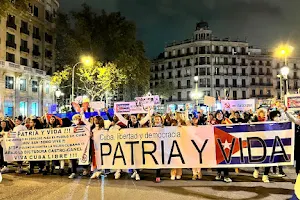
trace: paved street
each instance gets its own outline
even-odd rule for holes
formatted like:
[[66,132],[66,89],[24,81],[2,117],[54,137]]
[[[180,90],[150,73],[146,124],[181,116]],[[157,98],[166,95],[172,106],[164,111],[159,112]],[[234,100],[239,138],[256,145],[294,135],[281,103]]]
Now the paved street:
[[154,178],[153,170],[146,170],[142,171],[141,176],[142,180],[138,182],[130,179],[127,174],[123,174],[122,180],[113,180],[113,173],[103,180],[91,180],[86,177],[80,177],[70,181],[67,176],[61,177],[56,175],[50,176],[37,175],[27,176],[24,174],[18,175],[11,173],[3,175],[3,181],[0,185],[0,199],[3,200],[15,199],[30,200],[28,199],[63,200],[101,199],[110,200],[122,199],[139,200],[139,199],[148,200],[158,199],[165,200],[170,199],[175,200],[190,199],[188,200],[199,199],[236,199],[241,200],[260,199],[281,200],[290,198],[293,191],[293,183],[295,176],[293,168],[285,169],[288,176],[284,178],[274,178],[270,177],[271,183],[262,183],[261,180],[255,180],[251,175],[251,169],[242,172],[238,175],[232,172],[233,183],[228,184],[221,182],[213,181],[215,172],[211,173],[204,171],[204,175],[203,180],[191,181],[191,172],[187,170],[184,171],[183,180],[171,181],[169,178],[169,170],[163,170],[164,177],[162,182],[158,184],[153,182]]

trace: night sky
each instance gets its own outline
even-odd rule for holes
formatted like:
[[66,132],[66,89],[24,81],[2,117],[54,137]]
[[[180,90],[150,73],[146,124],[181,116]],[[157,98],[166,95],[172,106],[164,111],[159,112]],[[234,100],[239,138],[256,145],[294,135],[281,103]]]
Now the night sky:
[[191,38],[197,22],[203,20],[208,22],[210,27],[213,31],[213,35],[222,38],[229,37],[232,39],[243,39],[247,38],[251,45],[266,48],[273,48],[282,41],[284,42],[289,41],[299,53],[300,45],[300,0],[60,0],[60,7],[62,11],[78,10],[83,2],[91,5],[95,12],[104,9],[109,12],[116,11],[120,11],[122,15],[131,20],[135,21],[137,26],[137,36],[144,42],[148,58],[153,58],[163,51],[164,45],[175,40],[177,41]]

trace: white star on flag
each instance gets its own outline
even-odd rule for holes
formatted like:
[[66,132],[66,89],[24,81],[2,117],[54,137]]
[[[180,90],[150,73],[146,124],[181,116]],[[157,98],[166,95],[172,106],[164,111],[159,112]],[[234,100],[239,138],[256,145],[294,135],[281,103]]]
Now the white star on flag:
[[222,144],[224,148],[225,149],[223,150],[228,149],[230,150],[231,148],[230,147],[231,143],[229,143],[226,139],[225,143],[222,143]]

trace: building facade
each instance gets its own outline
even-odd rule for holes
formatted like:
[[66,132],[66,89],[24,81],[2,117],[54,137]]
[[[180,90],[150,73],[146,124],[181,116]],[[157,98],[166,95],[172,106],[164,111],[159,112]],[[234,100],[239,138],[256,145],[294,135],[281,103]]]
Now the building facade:
[[34,0],[29,3],[28,8],[28,12],[20,12],[10,7],[7,16],[1,18],[0,23],[0,91],[0,107],[1,113],[5,116],[16,116],[20,115],[27,116],[33,115],[40,116],[46,111],[46,107],[50,106],[55,101],[54,93],[55,89],[50,87],[50,77],[55,69],[55,25],[54,21],[59,5],[58,1],[54,0]]
[[[242,99],[255,98],[261,100],[270,99],[280,96],[279,80],[278,76],[280,68],[284,65],[283,61],[273,58],[271,54],[255,48],[251,47],[248,42],[239,40],[230,40],[229,38],[221,39],[214,37],[206,22],[201,22],[196,25],[196,29],[192,39],[187,40],[180,42],[174,42],[166,46],[163,53],[158,56],[152,63],[151,67],[150,88],[151,92],[155,94],[155,89],[163,82],[167,88],[173,86],[174,90],[173,95],[166,99],[166,103],[179,105],[196,102],[191,99],[191,94],[195,89],[197,84],[201,97],[199,103],[203,103],[203,98],[205,95],[233,99]],[[288,63],[293,76],[288,78],[290,85],[290,93],[297,91],[298,87],[298,80],[296,80],[300,60],[296,58],[289,58]],[[198,82],[194,81],[194,76],[198,76]]]

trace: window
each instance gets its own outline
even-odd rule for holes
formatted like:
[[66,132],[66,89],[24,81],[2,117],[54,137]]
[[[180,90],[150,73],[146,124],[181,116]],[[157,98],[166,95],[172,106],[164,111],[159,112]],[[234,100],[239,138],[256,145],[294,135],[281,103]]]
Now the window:
[[164,65],[161,65],[161,69],[163,72],[164,68]]
[[170,62],[168,62],[168,68],[172,68],[172,63]]
[[26,79],[20,79],[20,91],[26,91],[27,86]]
[[155,82],[155,86],[158,86],[159,83],[157,82]]
[[40,56],[39,47],[38,45],[33,44],[33,55],[36,56]]
[[216,66],[215,71],[215,75],[219,75],[220,73],[219,67],[218,69]]
[[236,65],[236,58],[234,58],[236,57],[232,58],[232,65]]
[[177,72],[177,77],[181,77],[181,71],[179,69]]
[[50,22],[54,21],[51,19],[53,18],[51,12],[47,10],[46,11],[45,19]]
[[45,57],[49,59],[52,59],[52,51],[46,49],[45,52]]
[[37,7],[35,5],[34,8],[34,16],[37,17],[39,16],[39,11]]
[[181,66],[181,61],[179,60],[178,59],[177,64],[178,67]]
[[246,99],[246,91],[242,91],[242,98],[245,99]]
[[244,79],[242,79],[242,87],[245,87],[246,85],[246,80]]
[[15,16],[9,15],[8,14],[7,21],[7,27],[8,27],[12,28],[16,30],[17,26],[16,28],[15,20]]
[[232,68],[232,71],[233,75],[236,75],[236,68]]
[[242,75],[245,76],[246,74],[246,69],[243,68],[242,71]]
[[14,112],[13,108],[13,104],[10,100],[10,102],[6,102],[5,100],[4,105],[4,116],[11,117],[13,117],[13,110]]
[[226,56],[224,59],[224,65],[228,65],[228,58]]
[[261,78],[260,77],[259,82],[262,86],[263,82],[263,79]]
[[158,66],[155,66],[155,71],[158,71]]
[[263,90],[260,90],[260,95],[263,95]]
[[33,62],[33,66],[31,66],[35,69],[39,69],[39,63],[34,61]]
[[33,102],[31,106],[31,115],[36,116],[38,116],[38,103],[34,102]]
[[21,65],[28,66],[28,59],[24,58],[21,57]]
[[14,54],[6,53],[6,61],[12,62],[15,63],[15,55]]
[[20,29],[22,33],[27,33],[28,32],[29,34],[28,27],[28,23],[22,20],[21,21],[21,29]]
[[225,68],[224,70],[224,74],[227,75],[228,75],[228,68]]
[[233,87],[237,87],[237,80],[235,79],[233,79]]
[[228,79],[225,79],[225,87],[228,87]]
[[271,84],[271,82],[270,78],[267,78],[267,84]]
[[199,74],[199,70],[200,69],[196,68],[195,76],[198,76]]
[[177,55],[180,56],[181,54],[181,50],[177,50]]
[[181,81],[178,81],[178,88],[182,87],[181,86]]
[[255,96],[256,95],[255,92],[256,94],[255,90],[252,90],[252,96]]
[[40,40],[41,38],[40,37],[39,28],[38,28],[34,26],[33,27],[33,38],[38,39]]
[[297,71],[294,71],[294,78],[297,78]]
[[245,58],[242,58],[241,62],[244,67],[246,65],[246,61]]
[[269,89],[267,92],[268,95],[271,95],[271,91]]
[[161,78],[164,79],[164,73],[161,73]]
[[254,86],[255,84],[255,78],[252,78],[251,84],[252,83]]
[[5,79],[5,88],[8,89],[14,89],[14,77],[8,76],[6,76]]
[[272,74],[270,72],[270,68],[267,68],[267,74]]
[[186,66],[191,66],[190,61],[190,59],[186,59]]
[[150,86],[151,89],[153,87],[153,83],[151,81]]
[[233,99],[237,99],[237,91],[233,91]]
[[27,102],[20,102],[20,115],[25,116],[27,116]]
[[187,100],[191,100],[190,93],[190,91],[187,91]]
[[32,81],[32,92],[38,92],[38,82],[36,81]]
[[155,79],[158,79],[158,74],[155,74]]
[[220,84],[220,80],[218,79],[216,79],[216,85],[218,88]]
[[259,73],[260,75],[264,73],[263,72],[262,68],[259,68]]
[[20,49],[21,51],[29,53],[28,44],[29,43],[25,40],[21,39],[21,44]]
[[187,87],[190,87],[190,80],[187,80]]
[[181,100],[181,92],[178,92],[178,100]]
[[7,33],[7,35],[6,46],[16,49],[15,37],[16,36],[9,33]]

